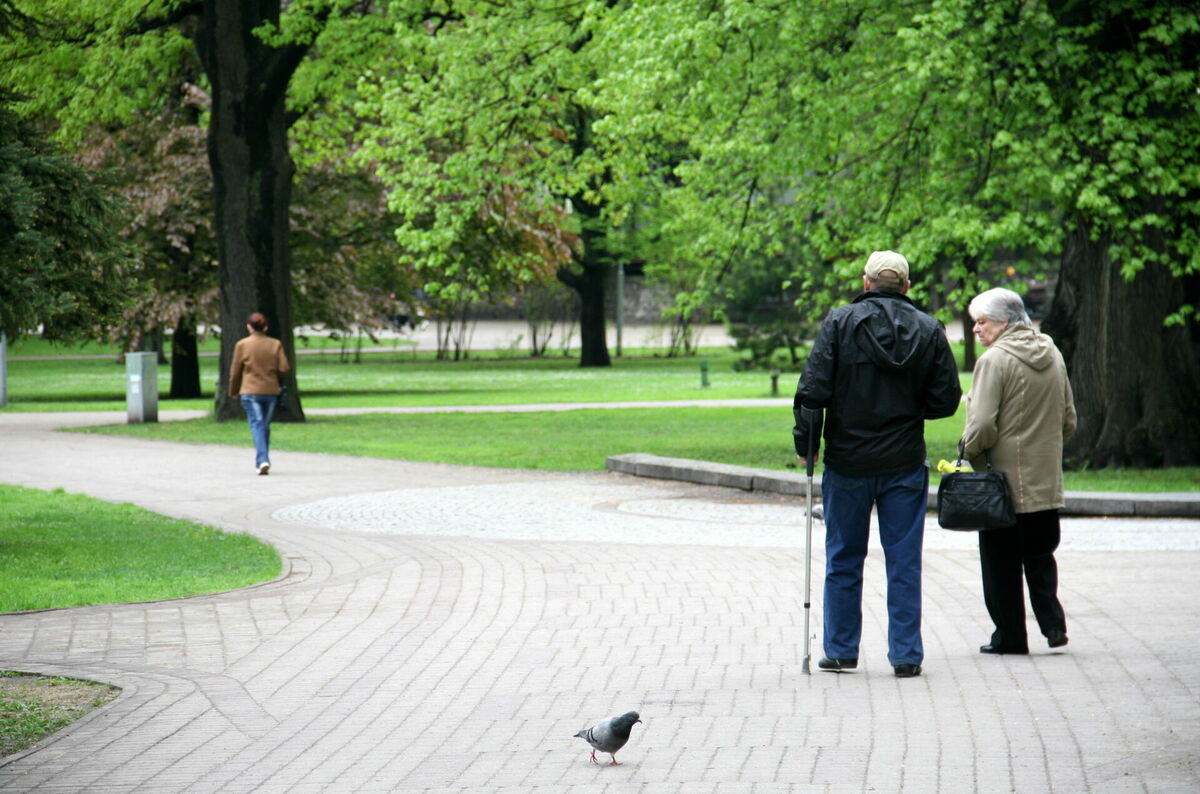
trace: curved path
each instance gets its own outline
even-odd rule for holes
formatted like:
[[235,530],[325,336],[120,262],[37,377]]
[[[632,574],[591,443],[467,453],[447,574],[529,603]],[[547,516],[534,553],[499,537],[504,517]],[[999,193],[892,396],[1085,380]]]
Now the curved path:
[[[281,452],[271,477],[253,476],[249,450],[51,431],[54,424],[96,422],[99,416],[0,415],[0,482],[70,490],[255,534],[278,546],[288,563],[281,580],[235,592],[186,599],[0,616],[0,666],[113,681],[124,689],[119,699],[28,752],[0,761],[0,790],[74,792],[426,792],[1195,791],[1200,785],[1200,522],[1068,521],[1060,559],[1072,641],[1062,654],[1038,647],[1030,657],[983,657],[975,649],[988,635],[971,538],[929,529],[925,570],[925,675],[896,680],[885,660],[883,573],[878,549],[867,564],[862,665],[853,675],[803,674],[803,513],[794,500],[602,473],[572,475],[459,467]],[[593,766],[573,733],[598,718],[633,708],[644,716],[618,766]]]

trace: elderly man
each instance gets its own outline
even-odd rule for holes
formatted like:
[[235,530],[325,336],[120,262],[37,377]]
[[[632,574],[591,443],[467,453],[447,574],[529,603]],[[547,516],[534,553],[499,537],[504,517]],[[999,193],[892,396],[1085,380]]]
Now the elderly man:
[[919,676],[924,655],[921,633],[921,557],[929,478],[924,437],[924,421],[954,415],[962,396],[957,370],[942,324],[916,308],[907,295],[910,285],[908,260],[894,251],[876,251],[868,258],[862,279],[863,291],[848,305],[833,309],[824,322],[803,371],[794,400],[796,423],[793,433],[796,452],[804,460],[812,432],[815,458],[822,426],[802,421],[801,409],[824,409],[825,464],[821,487],[826,533],[826,575],[824,589],[824,657],[817,663],[821,670],[839,672],[857,667],[862,622],[861,597],[872,506],[877,510],[880,540],[886,556],[889,660],[897,677]]

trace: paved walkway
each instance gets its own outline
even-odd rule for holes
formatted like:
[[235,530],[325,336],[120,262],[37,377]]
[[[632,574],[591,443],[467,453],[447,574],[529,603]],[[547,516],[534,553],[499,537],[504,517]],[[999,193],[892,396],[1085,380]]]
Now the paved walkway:
[[[867,569],[862,666],[853,675],[803,674],[803,514],[794,497],[642,479],[614,473],[549,474],[279,452],[270,478],[253,476],[250,450],[53,432],[54,423],[96,421],[95,416],[0,415],[0,482],[80,492],[255,534],[278,546],[287,561],[279,581],[211,597],[0,616],[0,667],[90,677],[123,686],[122,697],[34,750],[0,762],[0,789],[13,791],[522,792],[1196,791],[1200,786],[1200,521],[1068,519],[1060,558],[1071,642],[1062,654],[1038,646],[1030,657],[983,657],[975,651],[988,634],[971,537],[929,528],[925,572],[925,676],[898,681],[885,661],[882,559],[874,550]],[[600,717],[631,709],[643,714],[619,766],[593,766],[574,732]]]

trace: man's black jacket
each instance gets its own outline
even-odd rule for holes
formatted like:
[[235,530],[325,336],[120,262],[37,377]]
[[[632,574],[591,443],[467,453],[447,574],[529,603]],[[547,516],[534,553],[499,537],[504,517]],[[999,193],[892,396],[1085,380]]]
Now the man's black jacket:
[[[800,406],[824,409],[825,465],[839,474],[852,477],[882,476],[911,470],[925,463],[924,420],[953,416],[962,397],[957,368],[941,323],[917,309],[907,297],[898,293],[872,290],[858,295],[851,304],[833,310],[825,320],[801,376],[794,402],[794,442],[798,455],[808,455],[809,425],[801,419]],[[820,425],[815,428],[814,451],[819,451]]]

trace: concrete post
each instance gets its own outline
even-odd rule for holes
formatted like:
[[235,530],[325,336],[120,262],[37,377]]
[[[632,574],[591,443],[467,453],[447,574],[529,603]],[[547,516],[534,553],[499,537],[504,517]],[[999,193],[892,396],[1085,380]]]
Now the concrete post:
[[157,352],[152,352],[126,353],[127,399],[128,424],[134,424],[158,421],[157,367]]

